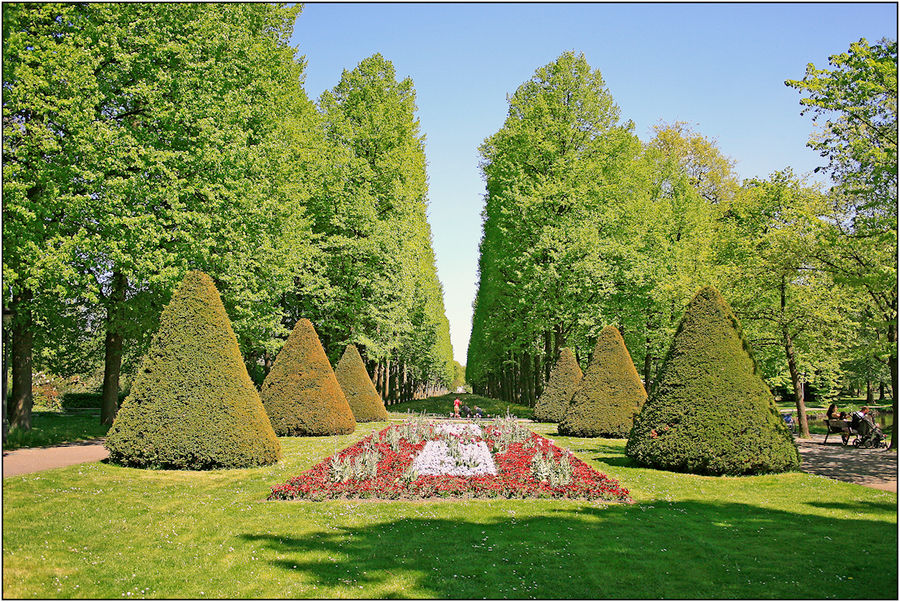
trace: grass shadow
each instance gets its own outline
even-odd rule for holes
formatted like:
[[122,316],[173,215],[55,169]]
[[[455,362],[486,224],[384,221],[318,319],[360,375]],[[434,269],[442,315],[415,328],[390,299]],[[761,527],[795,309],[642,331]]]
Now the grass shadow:
[[889,502],[865,501],[855,501],[851,503],[843,502],[818,502],[807,502],[812,507],[829,509],[844,510],[855,513],[862,512],[870,512],[874,510],[887,511],[897,511],[897,505]]
[[[356,528],[337,527],[298,537],[288,533],[254,532],[241,537],[266,547],[265,559],[273,565],[329,588],[361,586],[379,597],[498,598],[780,598],[817,597],[897,599],[897,538],[885,521],[851,518],[841,521],[842,531],[867,534],[867,552],[843,556],[840,563],[834,563],[834,549],[813,543],[834,535],[834,518],[773,510],[740,503],[685,502],[645,505],[586,506],[518,518],[514,516],[479,520],[476,503],[469,506],[476,513],[464,519],[410,518],[369,523]],[[875,561],[886,568],[873,575],[870,568]],[[865,587],[853,575],[868,574]]]

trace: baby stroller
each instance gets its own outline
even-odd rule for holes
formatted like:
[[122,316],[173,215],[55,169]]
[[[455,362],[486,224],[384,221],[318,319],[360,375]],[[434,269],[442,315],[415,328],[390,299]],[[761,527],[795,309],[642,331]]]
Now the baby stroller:
[[858,432],[858,436],[853,444],[858,448],[880,448],[887,447],[884,434],[871,417],[867,415],[861,419],[854,415],[852,427]]

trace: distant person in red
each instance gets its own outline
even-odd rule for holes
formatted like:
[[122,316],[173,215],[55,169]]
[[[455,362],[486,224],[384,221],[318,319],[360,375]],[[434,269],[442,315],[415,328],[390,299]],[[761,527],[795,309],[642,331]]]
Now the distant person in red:
[[460,403],[461,403],[459,398],[454,399],[454,416],[458,418],[459,416],[460,418]]

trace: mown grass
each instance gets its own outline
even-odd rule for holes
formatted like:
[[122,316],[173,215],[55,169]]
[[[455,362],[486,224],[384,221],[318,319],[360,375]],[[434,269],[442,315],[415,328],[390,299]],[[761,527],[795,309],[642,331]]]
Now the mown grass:
[[286,457],[277,465],[249,470],[182,472],[138,470],[96,463],[7,478],[3,481],[3,596],[17,598],[570,598],[897,598],[897,495],[801,473],[747,477],[704,477],[637,468],[623,455],[624,441],[559,437],[553,424],[536,424],[533,429],[629,487],[635,504],[607,505],[573,501],[525,500],[390,502],[265,502],[269,488],[387,424],[369,423],[346,436],[281,439]]
[[472,410],[476,404],[484,410],[484,415],[499,416],[505,416],[507,412],[520,418],[533,418],[533,408],[523,405],[505,402],[500,400],[488,398],[473,394],[461,394],[449,393],[440,396],[400,403],[387,406],[388,411],[397,417],[401,414],[426,412],[447,415],[453,412],[453,403],[456,398],[460,399],[462,405],[468,405]]
[[62,443],[88,440],[106,436],[109,426],[100,424],[100,411],[83,411],[76,413],[64,413],[56,411],[32,411],[32,429],[28,431],[22,431],[18,429],[11,429],[3,446],[3,450],[12,450],[22,448],[58,445]]

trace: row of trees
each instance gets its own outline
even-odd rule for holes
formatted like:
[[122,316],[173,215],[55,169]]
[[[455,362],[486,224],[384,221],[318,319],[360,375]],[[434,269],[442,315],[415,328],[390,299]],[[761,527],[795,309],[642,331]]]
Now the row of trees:
[[63,376],[104,368],[102,422],[110,423],[116,414],[120,374],[133,370],[157,327],[161,310],[188,268],[210,273],[221,293],[251,375],[261,383],[290,329],[301,316],[313,320],[333,363],[348,342],[358,343],[381,394],[389,403],[449,384],[455,379],[452,351],[426,216],[427,188],[423,140],[415,114],[415,93],[411,79],[397,80],[392,64],[378,54],[363,61],[314,104],[302,88],[304,65],[288,42],[301,8],[260,4],[12,4],[3,6],[3,289],[5,366],[13,368],[7,415],[12,426],[30,428],[31,372],[39,367]]
[[477,291],[466,373],[476,391],[533,405],[562,346],[571,346],[583,367],[600,330],[609,323],[619,327],[651,394],[658,369],[686,302],[701,285],[715,284],[733,305],[770,387],[784,387],[796,395],[802,419],[805,415],[804,394],[810,385],[827,397],[847,385],[890,383],[896,411],[897,369],[897,219],[896,42],[883,41],[871,46],[863,39],[844,54],[831,57],[831,68],[820,70],[810,65],[803,80],[785,82],[803,93],[802,105],[824,123],[809,144],[821,152],[834,184],[828,191],[785,169],[763,179],[739,180],[730,161],[711,141],[681,123],[656,125],[653,138],[643,144],[620,114],[599,73],[580,55],[568,52],[539,70],[510,97],[508,117],[500,130],[481,145],[482,167],[487,189]]

